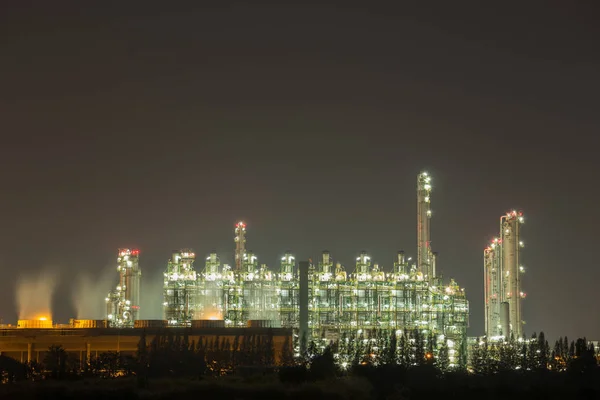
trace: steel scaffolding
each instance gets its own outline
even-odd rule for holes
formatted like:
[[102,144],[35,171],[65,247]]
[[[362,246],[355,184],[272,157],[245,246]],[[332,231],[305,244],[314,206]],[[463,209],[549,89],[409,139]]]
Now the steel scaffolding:
[[191,326],[191,320],[196,319],[198,295],[198,282],[197,275],[193,267],[195,259],[195,255],[192,250],[187,249],[172,253],[172,257],[168,264],[164,277],[164,317],[170,326]]

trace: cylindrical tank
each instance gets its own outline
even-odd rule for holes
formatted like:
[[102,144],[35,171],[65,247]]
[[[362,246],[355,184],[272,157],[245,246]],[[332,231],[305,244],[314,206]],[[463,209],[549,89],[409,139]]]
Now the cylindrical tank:
[[249,320],[247,326],[250,328],[276,328],[281,326],[278,322],[279,321],[271,320]]
[[106,326],[106,320],[98,320],[76,319],[71,319],[70,324],[72,328],[105,328]]
[[167,321],[165,320],[135,320],[134,323],[134,328],[163,328],[167,327]]
[[18,320],[17,326],[18,328],[33,329],[49,329],[53,328],[53,324],[52,320],[41,319],[38,319],[34,320]]
[[207,320],[192,320],[191,323],[191,327],[194,328],[224,328],[225,324],[224,320],[213,320],[209,319]]

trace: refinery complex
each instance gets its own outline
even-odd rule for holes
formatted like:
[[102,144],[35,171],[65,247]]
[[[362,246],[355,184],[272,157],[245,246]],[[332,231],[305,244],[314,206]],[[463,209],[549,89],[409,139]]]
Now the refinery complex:
[[217,254],[210,254],[198,265],[195,253],[190,249],[175,251],[166,265],[163,290],[163,321],[142,321],[138,320],[140,283],[139,250],[119,249],[117,260],[119,282],[115,290],[109,293],[105,300],[107,305],[106,321],[109,327],[119,328],[152,326],[177,327],[192,327],[212,321],[218,326],[237,328],[259,324],[263,326],[290,328],[313,338],[335,339],[345,334],[362,334],[368,337],[380,331],[408,332],[418,329],[427,337],[433,335],[447,339],[451,355],[466,338],[469,310],[465,292],[453,279],[444,282],[436,267],[436,256],[431,247],[431,202],[432,178],[425,172],[417,176],[417,255],[415,263],[401,251],[393,258],[393,265],[385,269],[371,262],[371,257],[364,251],[359,253],[355,264],[350,268],[335,262],[329,251],[323,251],[318,263],[307,263],[304,271],[291,252],[286,252],[276,269],[258,263],[256,255],[246,249],[247,227],[242,221],[234,226],[235,265],[221,264]]
[[[239,330],[245,328],[282,329],[309,340],[330,340],[349,335],[364,335],[365,339],[381,332],[412,332],[419,329],[426,338],[442,339],[448,345],[451,362],[455,362],[460,346],[466,345],[469,309],[465,291],[453,279],[445,280],[437,271],[436,254],[431,247],[431,206],[432,178],[425,172],[418,174],[416,187],[417,247],[416,261],[400,250],[388,267],[371,263],[371,257],[364,251],[359,253],[353,266],[345,266],[336,261],[328,251],[323,251],[318,262],[297,261],[291,251],[287,251],[276,268],[259,263],[257,257],[246,246],[248,231],[244,221],[234,225],[235,264],[231,266],[220,262],[218,254],[213,253],[199,259],[191,248],[174,251],[165,266],[163,290],[155,295],[163,297],[163,320],[140,320],[141,283],[140,250],[120,249],[117,255],[118,284],[103,300],[106,304],[106,318],[100,321],[88,320],[72,320],[69,328],[87,328],[124,331],[137,328],[156,329],[207,328]],[[485,328],[487,337],[494,341],[523,336],[521,301],[525,296],[521,290],[520,275],[523,271],[519,254],[522,243],[518,237],[524,214],[514,211],[501,217],[500,234],[484,252],[485,297]],[[18,328],[52,328],[52,321],[19,321]]]

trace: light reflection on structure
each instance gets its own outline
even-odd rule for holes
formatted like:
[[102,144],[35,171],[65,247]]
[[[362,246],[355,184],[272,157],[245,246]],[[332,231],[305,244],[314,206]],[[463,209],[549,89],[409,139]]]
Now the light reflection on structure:
[[[397,254],[392,268],[387,270],[372,262],[370,255],[363,251],[357,257],[353,270],[348,270],[339,262],[335,263],[328,250],[323,252],[317,265],[310,263],[308,274],[308,339],[330,340],[349,335],[362,335],[368,339],[383,331],[400,333],[419,330],[425,338],[435,337],[448,344],[451,363],[455,363],[458,356],[458,348],[465,342],[469,308],[464,289],[451,280],[445,285],[436,270],[436,255],[432,252],[430,233],[432,178],[425,172],[418,176],[417,195],[417,260],[415,264],[401,251]],[[212,253],[206,258],[204,269],[199,273],[194,272],[193,265],[195,256],[192,250],[183,250],[174,253],[165,273],[164,290],[164,314],[169,326],[191,326],[193,320],[223,320],[225,327],[248,327],[253,320],[270,321],[269,325],[300,329],[299,278],[298,266],[294,255],[288,250],[281,258],[278,271],[271,270],[264,264],[259,264],[257,256],[246,248],[246,223],[238,222],[234,226],[235,266],[222,265],[216,253]]]
[[117,270],[119,273],[119,282],[115,290],[111,291],[106,298],[107,314],[108,323],[110,327],[133,327],[135,321],[138,317],[140,306],[140,294],[141,272],[139,265],[139,250],[119,249],[117,261]]
[[523,334],[523,323],[521,302],[526,296],[521,287],[521,275],[525,270],[520,261],[520,253],[523,243],[520,239],[520,229],[525,220],[522,212],[512,211],[502,216],[500,220],[500,236],[494,239],[484,251],[485,329],[487,337],[494,341],[501,340],[508,340],[512,337],[519,340]]

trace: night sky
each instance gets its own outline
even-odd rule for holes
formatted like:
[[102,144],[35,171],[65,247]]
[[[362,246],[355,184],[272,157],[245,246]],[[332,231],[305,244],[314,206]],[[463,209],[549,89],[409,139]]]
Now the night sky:
[[[172,250],[191,246],[201,259],[214,249],[225,263],[233,263],[233,224],[240,219],[248,224],[248,248],[273,269],[285,250],[292,250],[299,259],[317,259],[324,248],[351,271],[357,253],[364,249],[388,271],[398,250],[416,255],[416,174],[424,169],[433,176],[432,239],[442,273],[466,288],[471,310],[469,335],[483,335],[483,249],[499,230],[499,216],[515,207],[525,212],[523,265],[528,269],[524,278],[526,334],[543,330],[551,339],[563,335],[600,339],[597,287],[600,277],[597,248],[599,237],[600,53],[599,10],[585,2],[545,2],[544,8],[529,1],[483,9],[480,2],[462,8],[447,0],[420,6],[395,6],[324,2],[317,6],[276,2],[244,6],[243,2],[153,1],[76,2],[4,2],[0,11],[0,271],[0,316],[6,324],[17,322],[15,291],[19,277],[52,272],[58,282],[53,297],[54,321],[65,322],[76,314],[77,304],[93,303],[91,314],[102,312],[104,294],[117,284],[116,253],[118,247],[139,247],[143,272],[143,318],[160,317],[161,275]],[[74,302],[83,291],[89,299]]]

